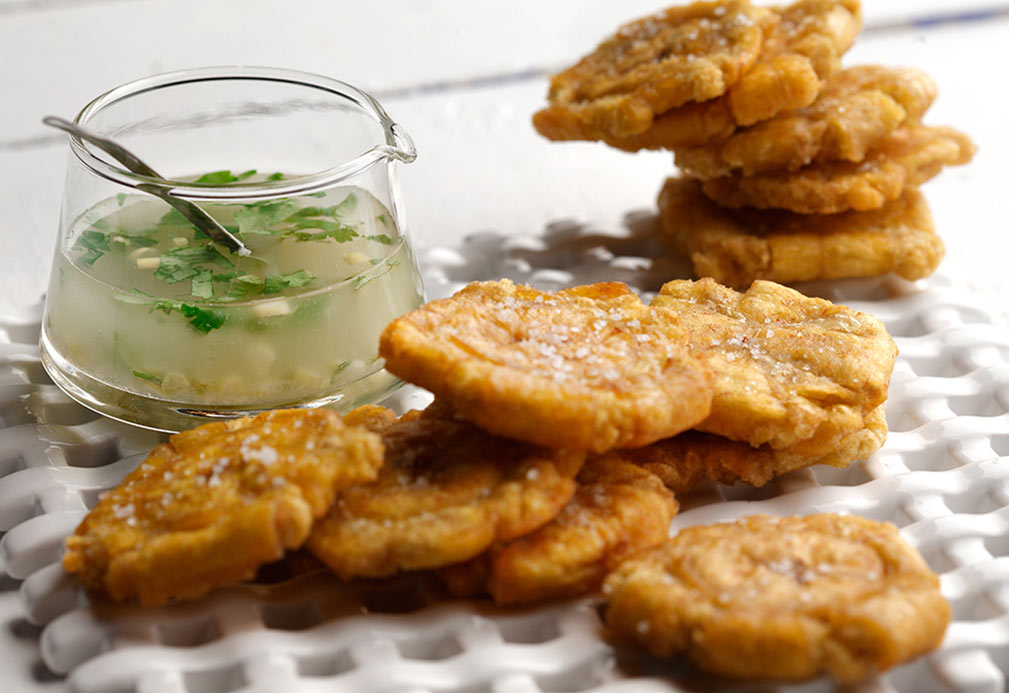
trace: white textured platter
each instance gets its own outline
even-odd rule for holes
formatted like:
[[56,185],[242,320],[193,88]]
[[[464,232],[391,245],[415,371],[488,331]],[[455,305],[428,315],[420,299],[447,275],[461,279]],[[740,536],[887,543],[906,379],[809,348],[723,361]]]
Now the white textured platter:
[[[758,686],[713,682],[679,664],[666,664],[609,645],[591,599],[503,611],[481,601],[449,601],[424,577],[345,586],[320,571],[295,575],[281,565],[262,581],[219,590],[198,602],[152,610],[93,605],[57,564],[63,541],[103,490],[115,484],[159,437],[105,420],[67,400],[44,376],[36,351],[40,307],[0,314],[0,531],[6,532],[0,542],[0,598],[19,588],[23,617],[0,609],[22,640],[38,639],[42,662],[26,661],[25,650],[0,650],[4,689],[163,692],[289,691],[451,693],[633,692],[714,690],[803,692],[832,690],[826,679],[798,685]],[[891,277],[808,285],[800,288],[878,315],[888,326],[900,349],[886,408],[891,433],[881,452],[847,469],[816,468],[785,475],[763,488],[710,486],[686,498],[671,530],[760,512],[781,515],[837,510],[895,523],[941,575],[943,593],[953,605],[954,620],[939,651],[851,689],[860,693],[950,691],[994,693],[1006,690],[1009,646],[1009,328],[999,324],[974,295],[953,289],[941,276],[914,285]],[[555,224],[541,236],[507,237],[491,234],[470,238],[459,248],[431,247],[420,252],[430,298],[445,296],[471,280],[508,277],[547,289],[602,280],[624,280],[645,295],[685,270],[676,260],[655,260],[654,217],[642,212],[610,225]],[[426,394],[408,390],[398,397],[401,408],[425,403]]]

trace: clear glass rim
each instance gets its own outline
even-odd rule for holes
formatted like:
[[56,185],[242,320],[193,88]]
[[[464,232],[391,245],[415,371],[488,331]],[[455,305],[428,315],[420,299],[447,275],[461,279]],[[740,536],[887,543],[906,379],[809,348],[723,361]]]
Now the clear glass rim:
[[[133,188],[143,185],[161,188],[175,197],[206,200],[259,199],[313,192],[336,185],[381,160],[388,158],[410,164],[416,157],[416,150],[410,136],[391,119],[379,102],[369,94],[347,83],[321,75],[279,68],[236,66],[223,66],[174,71],[134,80],[103,93],[86,105],[74,119],[74,123],[86,127],[89,120],[101,110],[127,98],[160,88],[203,82],[240,80],[274,82],[298,85],[326,92],[347,99],[376,121],[383,129],[385,142],[376,144],[354,158],[327,169],[278,181],[245,182],[222,185],[154,178],[133,173],[98,157],[75,135],[69,136],[72,153],[81,163],[94,173],[110,181]],[[158,162],[149,162],[155,169]]]

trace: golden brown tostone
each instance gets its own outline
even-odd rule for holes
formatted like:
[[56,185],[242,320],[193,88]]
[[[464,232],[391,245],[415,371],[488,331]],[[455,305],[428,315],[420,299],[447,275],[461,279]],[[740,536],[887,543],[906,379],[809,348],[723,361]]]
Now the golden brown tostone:
[[696,276],[708,277],[732,287],[744,288],[758,278],[784,283],[812,280],[870,276],[893,272],[909,280],[919,279],[933,273],[945,253],[943,242],[935,232],[929,207],[923,195],[915,188],[906,188],[900,197],[875,210],[845,212],[829,215],[808,215],[779,210],[732,209],[718,206],[703,195],[698,181],[682,178],[669,178],[660,192],[658,202],[663,228],[663,238],[676,250],[691,259]]
[[654,15],[626,24],[575,65],[552,77],[548,98],[551,105],[534,115],[534,124],[541,133],[553,139],[597,139],[604,136],[626,136],[642,132],[650,126],[655,115],[690,102],[704,101],[722,95],[752,65],[760,51],[762,36],[759,18],[765,11],[754,8],[745,0],[715,0],[673,7]]
[[610,575],[603,587],[609,598],[604,618],[617,636],[635,642],[662,658],[684,655],[705,671],[733,677],[803,679],[825,672],[841,683],[852,683],[938,647],[952,612],[939,591],[939,582],[918,553],[901,538],[895,526],[857,517],[826,514],[783,518],[752,516],[736,522],[686,528],[662,545],[631,558]]
[[951,128],[925,126],[912,124],[899,128],[879,142],[862,162],[832,161],[810,164],[793,172],[757,174],[745,177],[737,173],[707,180],[702,185],[703,193],[720,205],[735,207],[778,208],[804,214],[831,214],[851,210],[865,211],[880,208],[888,201],[897,199],[905,188],[917,186],[935,176],[944,166],[965,164],[972,158],[975,147],[967,136]]
[[548,449],[488,434],[467,422],[445,417],[445,408],[436,407],[430,412],[410,412],[399,419],[372,406],[347,414],[347,420],[371,428],[381,436],[385,446],[385,462],[374,482],[343,489],[329,513],[316,523],[306,547],[341,578],[389,576],[397,572],[434,568],[471,559],[495,544],[532,532],[554,518],[576,491],[574,479],[584,459],[584,453]]
[[605,575],[636,551],[656,545],[667,538],[670,522],[678,510],[678,505],[671,492],[665,488],[659,478],[639,467],[616,458],[589,457],[577,479],[578,486],[574,496],[557,517],[536,532],[496,546],[473,561],[448,567],[439,572],[452,593],[461,596],[489,593],[497,604],[526,604],[544,600],[585,595],[597,591]]
[[285,549],[299,548],[308,536],[313,520],[327,512],[339,488],[373,479],[383,459],[380,436],[344,425],[334,412],[321,410],[280,410],[226,422],[216,422],[172,436],[168,443],[157,446],[143,463],[100,500],[68,540],[62,566],[91,589],[115,601],[137,600],[145,606],[157,606],[171,599],[194,599],[219,586],[252,577],[259,566],[283,557]]
[[816,97],[826,79],[840,68],[840,57],[851,45],[861,26],[861,10],[858,0],[799,0],[791,5],[771,8],[755,8],[755,18],[760,24],[762,40],[758,59],[719,97],[698,102],[690,102],[657,114],[647,130],[630,134],[594,133],[576,125],[559,128],[557,118],[550,119],[551,109],[547,109],[534,116],[534,123],[541,134],[555,140],[578,139],[602,139],[609,145],[628,151],[647,149],[694,147],[713,139],[730,135],[737,125],[749,125],[774,116],[780,112],[809,105]]
[[694,178],[707,179],[725,176],[738,169],[745,176],[766,172],[794,171],[809,164],[843,160],[859,162],[878,144],[898,127],[919,120],[936,96],[936,86],[929,76],[915,69],[865,65],[847,69],[831,77],[814,102],[807,107],[785,113],[701,146],[676,151],[676,165],[686,174]]
[[842,437],[867,427],[866,417],[885,401],[897,347],[881,322],[874,317],[822,299],[807,297],[797,291],[771,282],[757,281],[743,294],[705,278],[695,282],[679,280],[666,283],[652,302],[653,310],[674,312],[680,320],[670,324],[668,338],[690,345],[692,352],[708,363],[714,375],[714,393],[710,415],[694,428],[758,446],[765,445],[809,458],[820,458],[834,453]]
[[493,433],[556,448],[596,451],[647,444],[689,428],[706,417],[710,400],[709,371],[680,344],[664,338],[667,328],[680,320],[675,314],[651,311],[622,283],[600,283],[549,293],[503,281],[473,283],[447,299],[434,301],[392,322],[382,334],[379,351],[391,373],[433,392],[465,418]]
[[831,451],[820,457],[803,455],[787,449],[775,449],[766,444],[756,447],[709,433],[689,431],[641,448],[611,451],[604,456],[609,458],[623,460],[637,465],[659,477],[668,488],[678,495],[688,493],[705,480],[726,484],[741,482],[760,488],[772,479],[786,473],[820,464],[845,468],[853,461],[866,459],[880,448],[886,439],[887,429],[884,407],[882,404],[864,417],[864,427],[838,436],[831,445]]

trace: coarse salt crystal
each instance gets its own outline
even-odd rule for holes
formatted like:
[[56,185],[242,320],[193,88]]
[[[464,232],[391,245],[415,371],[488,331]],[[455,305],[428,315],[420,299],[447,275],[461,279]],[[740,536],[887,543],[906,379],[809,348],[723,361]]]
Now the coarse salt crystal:
[[268,465],[276,463],[279,458],[277,451],[273,447],[267,446],[257,449],[253,449],[243,446],[241,450],[242,455],[247,459],[260,462]]

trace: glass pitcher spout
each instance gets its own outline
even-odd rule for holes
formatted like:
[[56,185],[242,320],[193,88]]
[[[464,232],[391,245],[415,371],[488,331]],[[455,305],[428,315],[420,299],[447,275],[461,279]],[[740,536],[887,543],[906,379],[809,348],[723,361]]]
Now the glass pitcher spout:
[[417,158],[417,153],[416,148],[412,139],[400,125],[396,123],[391,123],[388,127],[388,131],[393,144],[389,146],[387,152],[390,157],[403,163],[411,163]]

